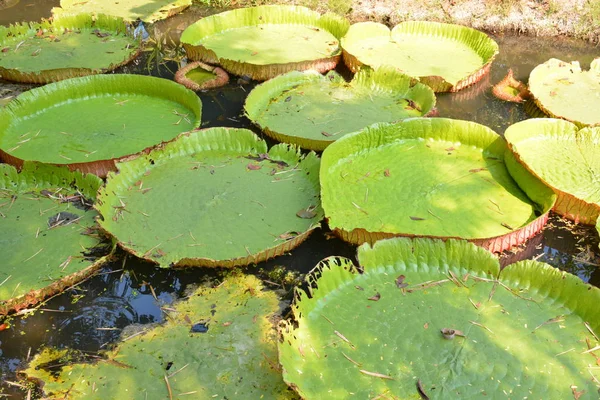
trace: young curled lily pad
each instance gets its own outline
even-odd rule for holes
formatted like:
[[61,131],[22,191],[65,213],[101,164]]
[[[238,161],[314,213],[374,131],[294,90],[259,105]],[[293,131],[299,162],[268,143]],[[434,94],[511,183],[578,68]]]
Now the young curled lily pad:
[[374,68],[384,65],[390,65],[408,75],[419,78],[422,82],[428,85],[436,92],[458,91],[478,81],[489,72],[491,64],[498,52],[498,44],[485,33],[464,26],[422,21],[409,21],[398,24],[391,30],[383,24],[372,22],[364,22],[353,24],[342,39],[344,61],[349,68],[355,72],[364,65]]
[[564,120],[544,118],[526,120],[510,126],[505,133],[505,137],[516,158],[532,173],[557,193],[557,200],[554,210],[558,213],[574,221],[589,224],[594,224],[600,214],[600,127],[588,127],[579,129],[575,124]]
[[95,219],[98,214],[90,206],[101,183],[100,179],[92,175],[85,175],[62,168],[26,163],[20,172],[6,164],[0,164],[0,252],[2,259],[0,266],[0,316],[24,308],[61,291],[93,274],[105,260],[92,255],[94,248],[102,246]]
[[174,80],[191,90],[197,91],[206,90],[226,85],[229,81],[229,75],[221,68],[208,65],[198,61],[196,61],[188,64],[176,72]]
[[[123,396],[129,398],[182,399],[186,398],[207,399],[211,398],[288,399],[288,390],[277,368],[276,336],[270,319],[278,309],[278,300],[272,292],[262,290],[259,281],[251,276],[230,276],[217,288],[201,288],[186,300],[164,310],[168,317],[164,324],[124,338],[113,350],[90,357],[71,351],[46,349],[34,357],[24,373],[31,379],[41,382],[44,398],[105,399]],[[59,368],[48,368],[59,363]]]
[[350,82],[346,82],[343,77],[333,71],[324,76],[314,71],[299,72],[295,71],[276,77],[254,88],[246,100],[245,109],[247,116],[268,135],[282,142],[293,143],[309,149],[322,150],[335,140],[350,132],[356,131],[376,122],[391,122],[410,117],[424,116],[433,110],[435,105],[435,95],[429,87],[391,68],[382,67],[377,70],[364,69],[358,72]]
[[600,57],[591,62],[589,71],[584,71],[576,61],[570,63],[555,59],[551,59],[544,63],[537,66],[531,71],[529,79],[529,88],[536,104],[546,115],[570,121],[581,127],[586,126],[600,125],[600,115],[597,111],[600,106]]
[[[99,224],[119,241],[120,246],[138,256],[164,266],[235,266],[258,262],[281,254],[297,246],[318,226],[323,214],[319,198],[319,160],[313,152],[303,156],[295,148],[285,145],[277,145],[268,150],[266,143],[246,129],[213,128],[184,134],[175,141],[136,159],[117,164],[118,174],[110,174],[105,187],[100,190],[96,207],[103,217]],[[291,238],[289,232],[299,232]]]
[[[348,258],[333,257],[323,260],[308,277],[308,292],[299,289],[292,308],[295,321],[283,323],[279,354],[284,380],[304,398],[374,398],[383,395],[389,398],[410,399],[428,398],[447,399],[488,397],[506,393],[515,398],[570,399],[573,387],[594,397],[598,393],[600,373],[595,367],[600,325],[600,290],[583,282],[577,277],[539,262],[525,261],[510,265],[501,272],[499,262],[492,254],[466,241],[395,238],[378,242],[372,247],[366,244],[357,249],[360,272]],[[405,275],[406,288],[398,289],[393,279],[400,274]],[[380,292],[378,302],[369,301],[364,292]]]
[[67,165],[71,168],[93,173],[104,177],[108,171],[115,170],[115,161],[137,153],[147,151],[158,144],[171,140],[181,133],[199,126],[201,118],[201,101],[193,92],[171,81],[147,76],[116,74],[90,76],[70,79],[36,88],[20,95],[0,111],[0,160],[18,166],[22,165],[23,161],[37,161],[50,164]]
[[101,15],[94,18],[89,14],[58,16],[51,22],[17,24],[9,27],[0,27],[0,76],[7,80],[31,83],[47,83],[75,77],[108,72],[133,60],[140,53],[140,42],[126,32],[126,26],[121,18]]
[[468,239],[494,252],[499,252],[521,243],[541,230],[555,201],[554,193],[512,158],[505,141],[489,128],[472,122],[437,118],[412,118],[393,124],[379,124],[345,136],[331,145],[323,152],[321,168],[321,199],[330,228],[345,240],[357,244],[395,236],[420,236]]
[[497,84],[493,86],[492,93],[498,98],[505,101],[521,103],[530,98],[530,94],[526,84],[515,79],[512,69],[509,70],[505,78]]
[[204,18],[191,25],[182,33],[181,40],[189,59],[222,66],[226,71],[236,75],[245,75],[257,80],[266,80],[283,73],[295,70],[305,70],[312,69],[322,72],[334,69],[341,56],[341,49],[338,39],[348,30],[349,22],[334,14],[329,13],[322,15],[305,7],[273,5],[236,9]]

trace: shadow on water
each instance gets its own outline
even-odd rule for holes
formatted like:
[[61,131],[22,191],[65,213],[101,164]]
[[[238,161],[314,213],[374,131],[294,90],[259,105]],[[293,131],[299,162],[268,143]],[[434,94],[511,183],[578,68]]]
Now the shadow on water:
[[[37,312],[21,317],[8,318],[4,322],[8,328],[0,332],[0,393],[20,398],[25,392],[9,383],[17,381],[16,370],[43,346],[69,347],[88,352],[95,352],[108,348],[118,340],[123,329],[132,324],[162,323],[165,313],[160,309],[179,299],[195,286],[216,284],[228,270],[199,268],[179,269],[163,269],[119,251],[115,260],[104,266],[99,274],[44,303]],[[471,120],[488,126],[501,134],[511,124],[527,118],[522,105],[504,102],[493,97],[490,87],[505,76],[510,67],[514,70],[516,78],[525,81],[534,66],[552,57],[568,60],[579,60],[583,68],[588,68],[590,62],[599,51],[588,43],[566,39],[531,38],[507,35],[495,37],[502,51],[492,66],[491,75],[472,87],[455,94],[439,94],[437,103],[440,116]],[[553,215],[544,231],[517,249],[504,253],[500,259],[503,265],[522,259],[536,259],[575,274],[598,286],[600,282],[598,235],[593,227],[575,226]],[[332,255],[354,258],[356,248],[330,236],[328,229],[319,229],[293,252],[243,270],[261,277],[266,288],[274,290],[280,295],[284,309],[292,298],[292,287],[323,258]],[[230,84],[222,88],[199,93],[203,103],[203,127],[223,126],[248,128],[262,136],[243,114],[243,103],[248,93],[256,84],[232,75]],[[149,74],[172,80],[178,62],[158,59],[147,61],[151,53],[147,51],[134,63],[122,68],[117,72]],[[0,11],[0,24],[27,18],[38,18],[36,12],[46,12],[59,1],[21,0],[21,4],[41,5],[27,7],[4,10]],[[174,19],[176,30],[183,30],[186,19]],[[350,74],[342,65],[337,71],[348,79]],[[172,29],[166,24],[162,32]],[[274,142],[265,137],[270,145]]]

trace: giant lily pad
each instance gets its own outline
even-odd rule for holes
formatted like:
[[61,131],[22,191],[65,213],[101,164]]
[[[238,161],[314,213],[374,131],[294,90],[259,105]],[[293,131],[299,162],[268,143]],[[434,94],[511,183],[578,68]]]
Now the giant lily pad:
[[249,95],[244,106],[248,117],[269,135],[282,142],[295,143],[303,147],[315,150],[322,150],[335,140],[350,132],[356,131],[376,122],[391,122],[410,117],[422,116],[430,112],[435,105],[435,96],[430,88],[390,68],[381,68],[375,71],[365,69],[356,74],[351,82],[346,82],[343,77],[333,71],[324,76],[314,71],[300,72],[294,71],[274,78],[256,87]]
[[52,13],[55,17],[66,13],[73,14],[86,13],[111,15],[120,17],[127,21],[132,22],[138,20],[150,23],[170,17],[182,11],[191,5],[192,0],[88,0],[84,1],[76,0],[60,0],[60,7],[56,7],[52,9]]
[[322,72],[334,69],[341,56],[339,38],[347,31],[349,23],[344,19],[331,13],[323,15],[303,7],[270,5],[232,10],[204,18],[189,26],[182,34],[181,40],[189,58],[213,64],[219,64],[228,72],[238,75],[246,75],[257,80],[266,80],[288,71],[313,69]]
[[106,187],[100,190],[97,208],[103,217],[99,224],[117,239],[122,247],[138,256],[166,266],[227,266],[244,265],[274,257],[292,249],[304,240],[317,226],[323,215],[319,199],[319,160],[313,152],[303,157],[294,148],[279,144],[267,151],[266,143],[251,132],[243,129],[213,128],[185,134],[172,143],[143,157],[118,164],[119,174],[109,174]]
[[92,175],[84,176],[77,172],[71,172],[67,169],[27,163],[19,174],[15,168],[6,164],[0,164],[0,252],[2,259],[0,266],[0,315],[26,307],[65,289],[94,273],[102,262],[102,258],[96,260],[87,253],[100,244],[96,229],[95,218],[98,214],[90,206],[101,183],[100,179]]
[[542,228],[555,201],[554,193],[511,158],[505,141],[489,128],[472,122],[437,118],[415,118],[388,125],[376,125],[359,132],[347,135],[329,146],[323,153],[321,168],[321,186],[323,207],[330,227],[345,240],[358,244],[398,235],[440,237],[456,237],[470,240],[493,251],[502,251],[526,240]]
[[118,75],[99,75],[65,80],[34,89],[20,95],[0,111],[0,159],[19,166],[25,159],[53,164],[65,164],[73,168],[103,176],[110,170],[114,170],[115,160],[146,150],[162,142],[171,140],[182,132],[199,126],[201,117],[201,102],[193,92],[171,81],[152,77],[122,74]]
[[510,126],[505,133],[505,137],[515,155],[525,167],[557,193],[557,201],[554,208],[556,212],[570,219],[587,224],[594,224],[600,213],[600,127],[579,129],[575,124],[560,119],[530,119]]
[[578,62],[567,63],[556,59],[552,59],[534,68],[529,76],[529,89],[534,98],[535,103],[543,112],[552,117],[565,119],[580,126],[595,125],[600,125],[600,115],[597,111],[600,107],[600,57],[592,62],[589,71],[582,71]]
[[397,238],[359,247],[358,257],[363,273],[358,273],[350,260],[342,258],[330,258],[323,261],[309,280],[310,297],[301,290],[292,308],[298,328],[288,324],[279,347],[284,380],[305,398],[395,398],[404,399],[525,398],[561,399],[597,397],[600,374],[596,366],[597,334],[600,330],[600,290],[583,282],[576,276],[557,270],[546,264],[530,261],[512,264],[501,272],[497,259],[484,250],[464,241]]
[[365,22],[352,25],[342,40],[345,64],[353,71],[357,71],[363,64],[372,67],[390,65],[413,77],[417,77],[436,92],[457,91],[476,82],[489,71],[492,62],[498,52],[498,44],[485,33],[463,26],[422,21],[402,22],[391,30],[381,23]]
[[47,83],[75,77],[107,72],[127,63],[136,57],[140,48],[140,43],[126,33],[126,27],[122,19],[100,15],[95,21],[88,13],[75,16],[66,16],[56,19],[51,23],[47,21],[40,23],[20,24],[9,27],[0,27],[0,75],[3,79],[22,82],[39,83]]
[[[68,350],[46,350],[36,356],[24,372],[32,379],[42,381],[45,395],[55,398],[83,399],[134,398],[208,399],[215,398],[280,399],[289,398],[287,387],[282,380],[281,373],[272,367],[277,365],[276,339],[270,318],[278,309],[278,300],[272,292],[263,291],[258,280],[250,276],[228,277],[218,288],[200,288],[187,300],[167,309],[168,321],[163,325],[126,338],[112,350],[85,363],[73,358]],[[48,369],[60,359],[59,371]]]

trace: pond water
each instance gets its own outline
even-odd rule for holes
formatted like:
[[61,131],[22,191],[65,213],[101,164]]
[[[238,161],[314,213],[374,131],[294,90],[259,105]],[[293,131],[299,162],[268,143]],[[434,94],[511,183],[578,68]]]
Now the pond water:
[[[43,346],[69,347],[88,352],[95,352],[107,348],[118,339],[122,329],[129,325],[163,322],[164,313],[161,308],[173,302],[193,286],[218,280],[225,271],[194,268],[183,270],[162,269],[120,252],[114,261],[104,266],[99,274],[46,302],[34,313],[1,321],[0,342],[0,396],[25,397],[26,391],[18,387],[16,370]],[[494,63],[490,75],[476,85],[458,93],[438,95],[438,108],[441,116],[470,120],[489,126],[500,134],[511,124],[527,118],[522,105],[500,101],[491,94],[491,86],[506,75],[508,68],[512,68],[517,79],[526,80],[533,67],[553,57],[567,61],[579,60],[583,68],[587,68],[600,49],[584,42],[561,38],[539,38],[506,35],[494,37],[500,45],[500,54]],[[553,215],[548,227],[525,245],[502,255],[501,259],[504,264],[527,258],[546,262],[577,275],[582,279],[600,286],[598,235],[592,227],[576,226]],[[245,268],[246,272],[258,275],[269,289],[276,290],[284,301],[283,306],[291,300],[294,279],[300,279],[323,258],[333,254],[354,258],[355,248],[330,235],[325,226],[291,253],[258,265]],[[232,78],[230,86],[200,94],[203,104],[203,127],[230,126],[249,128],[259,133],[242,114],[243,101],[254,84]],[[57,5],[58,1],[22,0],[17,5],[0,11],[0,25],[24,19],[36,19],[49,16],[50,7]],[[171,78],[178,65],[172,61],[157,62],[147,53],[133,64],[122,68],[121,72],[134,72]],[[197,8],[167,23],[161,22],[157,28],[177,39],[177,33],[207,10]]]

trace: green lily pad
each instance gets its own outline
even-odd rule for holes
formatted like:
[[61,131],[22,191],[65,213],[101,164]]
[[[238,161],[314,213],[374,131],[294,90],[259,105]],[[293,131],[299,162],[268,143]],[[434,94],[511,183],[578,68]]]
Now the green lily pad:
[[323,216],[319,198],[319,160],[313,152],[303,157],[294,147],[279,144],[268,151],[266,143],[246,129],[213,128],[187,133],[160,149],[133,160],[117,164],[119,174],[109,174],[106,186],[100,190],[96,207],[103,217],[99,224],[119,241],[120,246],[138,256],[157,263],[164,267],[197,265],[208,266],[233,266],[254,263],[279,255],[297,246],[317,227]]
[[374,68],[384,65],[390,65],[430,86],[436,92],[457,91],[476,82],[488,73],[492,62],[498,52],[498,44],[484,33],[464,26],[422,21],[409,21],[398,24],[391,30],[383,24],[368,22],[353,24],[342,39],[342,45],[344,53],[344,62],[355,73],[363,64]]
[[[263,291],[258,280],[251,276],[228,277],[218,288],[200,288],[189,299],[167,309],[168,321],[162,325],[125,338],[113,350],[93,358],[87,363],[77,360],[69,350],[45,350],[36,356],[24,372],[31,378],[42,381],[44,394],[54,398],[85,399],[131,398],[198,399],[223,398],[258,399],[264,396],[269,399],[287,399],[291,397],[277,368],[276,336],[270,317],[278,311],[278,301],[273,292]],[[62,359],[60,370],[49,371],[47,367],[56,363]]]
[[60,0],[60,7],[56,7],[51,10],[54,17],[59,16],[65,13],[73,14],[86,13],[111,15],[123,18],[126,21],[132,22],[139,19],[145,22],[150,23],[170,17],[182,11],[191,5],[192,0],[90,0],[82,1],[80,0]]
[[410,117],[422,116],[430,112],[435,106],[435,96],[430,88],[391,68],[381,68],[375,71],[368,69],[359,71],[348,84],[341,75],[333,71],[324,76],[314,71],[298,72],[294,71],[274,78],[254,88],[247,98],[245,108],[248,117],[268,135],[280,141],[297,144],[303,147],[315,150],[322,150],[335,140],[348,133],[356,131],[376,122],[391,122]]
[[32,83],[47,83],[75,77],[108,72],[134,59],[140,51],[140,43],[130,35],[126,34],[126,26],[121,18],[100,15],[94,21],[89,13],[75,16],[66,15],[51,22],[17,24],[10,27],[0,27],[0,76],[7,80]]
[[100,244],[95,217],[99,214],[90,208],[101,180],[95,176],[86,175],[63,168],[26,163],[19,174],[14,167],[0,163],[0,252],[2,259],[0,266],[0,316],[24,308],[63,290],[93,274],[104,260],[103,257],[97,260],[88,253]]
[[332,144],[323,152],[321,168],[321,197],[329,226],[346,241],[359,244],[393,236],[422,236],[446,238],[451,237],[468,239],[495,252],[501,251],[523,242],[538,232],[544,225],[555,200],[553,193],[515,161],[505,157],[510,154],[505,141],[489,128],[472,122],[438,118],[412,118],[393,124],[379,124],[346,136]]
[[34,89],[20,95],[0,111],[0,160],[20,166],[24,159],[53,164],[66,164],[73,168],[103,176],[110,170],[114,170],[114,161],[149,149],[160,143],[171,140],[181,133],[199,126],[201,117],[201,102],[195,93],[171,81],[147,76],[119,74],[115,75],[100,75],[69,79]]
[[323,260],[308,280],[310,297],[300,290],[292,308],[298,328],[289,323],[282,329],[283,337],[279,350],[284,380],[304,398],[398,398],[402,399],[517,398],[571,399],[576,391],[590,398],[597,397],[600,374],[596,366],[596,355],[588,351],[598,345],[597,334],[600,330],[599,290],[583,282],[577,277],[542,263],[527,261],[512,264],[501,272],[498,260],[488,252],[464,241],[397,238],[378,242],[372,248],[365,244],[358,249],[358,259],[363,273],[358,273],[349,259],[334,257]]
[[219,64],[228,72],[238,75],[246,75],[257,80],[266,80],[280,74],[294,70],[305,70],[312,69],[322,72],[334,69],[341,56],[340,37],[347,31],[349,24],[345,19],[330,13],[323,15],[304,7],[271,5],[236,9],[204,18],[189,26],[181,35],[181,40],[189,58],[213,64]]
[[535,67],[530,74],[529,81],[529,88],[536,104],[546,115],[571,121],[579,126],[600,125],[600,115],[597,111],[600,107],[600,57],[591,62],[590,71],[582,71],[578,62],[567,63],[557,59],[551,59],[546,62]]
[[557,200],[554,210],[558,213],[574,221],[593,225],[600,214],[600,127],[589,127],[580,129],[574,124],[563,120],[546,118],[544,119],[532,119],[520,122],[510,126],[505,133],[505,137],[515,155],[526,168],[557,193]]

